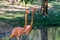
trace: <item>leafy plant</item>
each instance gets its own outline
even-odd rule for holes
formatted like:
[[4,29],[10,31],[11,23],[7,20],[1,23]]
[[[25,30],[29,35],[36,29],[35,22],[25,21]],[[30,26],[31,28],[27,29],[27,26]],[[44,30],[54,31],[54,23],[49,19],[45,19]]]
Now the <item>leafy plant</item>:
[[19,1],[22,2],[24,1],[26,5],[27,4],[30,3],[28,2],[33,3],[34,0],[21,0]]

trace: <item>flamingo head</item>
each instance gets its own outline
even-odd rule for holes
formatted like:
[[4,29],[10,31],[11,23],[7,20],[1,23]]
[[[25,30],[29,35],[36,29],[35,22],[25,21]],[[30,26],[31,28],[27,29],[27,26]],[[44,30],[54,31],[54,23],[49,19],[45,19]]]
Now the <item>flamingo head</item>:
[[33,9],[32,7],[32,12],[35,12],[36,10],[35,6]]
[[26,14],[30,13],[29,12],[28,8],[27,10],[26,8]]

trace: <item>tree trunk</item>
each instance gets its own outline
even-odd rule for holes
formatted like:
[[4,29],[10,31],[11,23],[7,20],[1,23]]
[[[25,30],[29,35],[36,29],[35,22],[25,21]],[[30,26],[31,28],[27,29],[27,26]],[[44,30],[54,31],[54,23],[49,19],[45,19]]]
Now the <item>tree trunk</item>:
[[47,28],[42,27],[41,30],[41,34],[42,40],[48,40],[48,30],[47,32],[48,28],[46,27]]
[[[48,0],[42,0],[41,12],[41,14],[42,14],[46,16],[48,15]],[[48,33],[47,29],[49,29],[47,27],[43,27],[42,26],[41,31],[42,40],[48,40]]]
[[48,0],[42,0],[41,12],[41,14],[42,14],[47,16],[48,14]]

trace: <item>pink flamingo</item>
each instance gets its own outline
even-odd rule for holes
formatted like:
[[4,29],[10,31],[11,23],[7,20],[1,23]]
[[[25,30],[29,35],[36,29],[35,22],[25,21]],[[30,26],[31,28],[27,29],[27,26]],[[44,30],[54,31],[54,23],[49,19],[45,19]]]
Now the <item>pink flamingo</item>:
[[10,37],[11,38],[13,38],[15,35],[17,38],[17,40],[19,40],[19,36],[23,35],[24,34],[28,35],[32,29],[33,21],[34,16],[33,16],[36,9],[37,8],[33,8],[32,11],[32,15],[31,24],[29,25],[27,25],[27,19],[29,11],[27,10],[26,9],[25,19],[25,23],[24,28],[18,27],[17,27],[13,29],[11,34]]

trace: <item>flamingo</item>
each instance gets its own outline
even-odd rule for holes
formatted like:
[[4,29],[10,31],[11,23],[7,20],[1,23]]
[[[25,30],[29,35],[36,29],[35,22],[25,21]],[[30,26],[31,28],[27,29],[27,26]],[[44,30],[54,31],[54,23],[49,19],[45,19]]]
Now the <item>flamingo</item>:
[[36,9],[37,8],[33,8],[32,11],[32,15],[31,24],[29,25],[27,25],[27,19],[29,11],[27,10],[26,9],[25,19],[25,23],[24,28],[18,27],[17,27],[13,29],[11,34],[10,37],[11,38],[15,37],[16,35],[17,39],[18,40],[19,40],[19,37],[24,34],[28,35],[32,29],[33,19],[33,15]]

